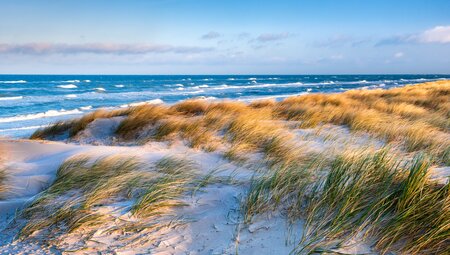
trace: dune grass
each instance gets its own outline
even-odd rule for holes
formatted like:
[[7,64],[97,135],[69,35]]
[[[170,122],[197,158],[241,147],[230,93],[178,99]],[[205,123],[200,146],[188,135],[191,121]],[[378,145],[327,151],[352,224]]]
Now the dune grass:
[[383,253],[394,251],[403,254],[445,254],[449,252],[450,237],[449,184],[441,185],[432,182],[429,178],[430,160],[421,154],[409,161],[401,161],[387,147],[373,152],[363,151],[346,151],[329,163],[322,155],[306,163],[275,168],[265,174],[254,179],[243,207],[246,222],[251,222],[253,216],[269,211],[285,210],[293,220],[304,219],[303,238],[293,253],[297,254],[333,253],[348,244],[352,239],[362,241],[373,242],[376,249]]
[[362,130],[383,138],[388,142],[403,142],[407,151],[425,150],[439,161],[449,165],[450,136],[448,132],[450,125],[449,116],[450,82],[442,81],[386,90],[378,90],[362,91],[358,90],[350,91],[340,94],[319,94],[288,98],[281,103],[277,109],[278,114],[288,119],[302,121],[305,127],[318,125],[322,123],[330,123],[347,126],[352,130]]
[[337,248],[361,233],[365,234],[362,239],[369,238],[375,241],[375,247],[383,253],[394,251],[404,254],[444,254],[449,252],[450,232],[450,219],[448,199],[449,184],[439,185],[431,182],[428,177],[430,165],[428,160],[422,155],[415,158],[410,162],[400,162],[387,154],[387,151],[379,151],[372,154],[365,155],[360,153],[354,155],[339,157],[333,163],[327,176],[315,184],[313,195],[308,201],[306,227],[302,248],[313,252],[325,249]]
[[[256,152],[263,156],[265,169],[255,174],[243,204],[244,220],[249,224],[255,215],[278,210],[285,212],[291,220],[301,219],[305,222],[302,240],[293,252],[298,254],[335,253],[354,239],[372,244],[374,248],[384,254],[391,252],[402,254],[450,254],[450,203],[449,186],[436,183],[429,179],[430,167],[435,164],[450,165],[450,81],[440,81],[386,90],[354,90],[339,94],[316,94],[287,98],[283,101],[263,100],[247,104],[240,102],[210,102],[203,100],[188,100],[171,106],[161,105],[144,105],[113,113],[102,112],[89,115],[75,121],[63,123],[38,131],[33,136],[43,138],[67,131],[73,136],[97,118],[112,116],[125,116],[116,133],[120,141],[172,141],[181,139],[190,147],[210,151],[221,147],[224,158],[243,163]],[[57,181],[27,210],[30,221],[23,231],[27,234],[62,221],[67,223],[70,229],[99,224],[110,216],[98,213],[96,207],[126,198],[134,201],[129,212],[139,219],[170,214],[172,208],[183,205],[181,196],[192,189],[199,180],[191,163],[172,158],[166,158],[157,163],[150,171],[137,171],[143,167],[133,161],[105,159],[93,163],[86,159],[71,160],[59,169]],[[380,149],[362,146],[358,149],[342,149],[314,154],[298,143],[294,128],[319,128],[325,124],[345,126],[355,132],[361,132],[384,142],[385,147]],[[56,212],[48,215],[50,208]]]
[[231,149],[228,155],[232,158],[238,148],[243,148],[277,154],[280,148],[273,150],[270,146],[283,144],[290,139],[287,125],[280,124],[280,121],[294,121],[300,123],[299,127],[315,127],[328,123],[347,126],[353,131],[364,131],[389,143],[402,144],[406,152],[426,151],[435,161],[450,165],[450,135],[448,131],[450,127],[450,81],[439,81],[385,90],[353,90],[338,94],[313,94],[287,98],[280,102],[269,100],[256,101],[249,104],[238,102],[210,102],[203,100],[189,100],[170,106],[149,104],[109,112],[101,110],[87,115],[77,120],[60,123],[37,131],[32,135],[33,139],[50,138],[63,132],[69,132],[70,137],[74,136],[96,118],[106,118],[114,116],[125,116],[116,133],[120,139],[127,141],[171,140],[180,138],[186,141],[189,146],[210,151],[214,150],[222,144],[228,145]]
[[[50,233],[71,233],[78,230],[89,233],[95,231],[101,226],[107,229],[127,228],[137,230],[152,227],[151,221],[152,217],[169,214],[173,207],[183,205],[180,199],[182,195],[194,186],[195,172],[195,165],[187,160],[169,157],[158,161],[155,166],[148,166],[139,162],[135,159],[117,156],[111,156],[93,160],[84,156],[79,156],[64,162],[58,170],[55,182],[45,191],[27,208],[21,214],[27,221],[20,234],[21,238],[26,238],[38,231],[47,231],[51,229]],[[116,223],[111,226],[107,224],[116,220],[112,213],[104,210],[104,206],[113,205],[117,203],[124,203],[131,216],[136,217],[138,221],[122,221],[120,228]]]

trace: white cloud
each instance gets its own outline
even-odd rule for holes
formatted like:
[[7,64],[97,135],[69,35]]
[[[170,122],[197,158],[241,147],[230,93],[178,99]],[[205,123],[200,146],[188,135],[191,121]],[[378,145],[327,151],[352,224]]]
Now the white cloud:
[[211,31],[206,34],[202,35],[201,39],[209,40],[210,39],[215,39],[221,37],[221,34],[217,32],[213,31]]
[[199,53],[213,50],[213,48],[205,47],[181,46],[177,46],[158,44],[125,44],[103,43],[72,44],[37,43],[15,44],[0,44],[0,53],[9,54],[26,54],[30,55],[47,54],[77,54],[81,53],[104,54],[115,54],[119,55],[128,54],[164,53]]
[[257,41],[262,42],[277,41],[285,39],[291,36],[291,34],[286,32],[284,33],[268,33],[259,35],[256,39]]
[[394,54],[394,58],[402,58],[404,55],[404,53],[402,52],[398,52]]
[[436,26],[436,27],[429,29],[419,33],[413,34],[399,35],[382,39],[382,40],[377,43],[376,46],[387,45],[392,45],[410,43],[434,43],[445,44],[450,43],[450,26]]
[[433,28],[428,30],[427,30],[420,35],[419,37],[419,41],[425,43],[450,43],[450,26],[437,26]]

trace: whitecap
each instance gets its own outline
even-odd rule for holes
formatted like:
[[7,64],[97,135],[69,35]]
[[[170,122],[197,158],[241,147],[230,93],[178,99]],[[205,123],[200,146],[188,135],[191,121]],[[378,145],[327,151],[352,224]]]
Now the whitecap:
[[73,94],[68,94],[70,95],[65,95],[66,98],[77,98],[77,95]]
[[23,80],[12,80],[10,81],[0,81],[0,83],[9,84],[14,84],[23,83],[27,83],[27,81]]
[[23,99],[23,96],[16,96],[14,97],[0,97],[0,101],[13,100],[18,100]]
[[0,132],[17,131],[22,130],[28,130],[37,129],[49,126],[47,125],[42,125],[38,126],[30,126],[24,127],[12,128],[4,129],[0,129]]
[[58,85],[57,87],[65,89],[72,89],[79,88],[75,85],[73,84],[70,84],[66,85]]
[[66,110],[62,109],[60,110],[51,110],[44,112],[34,114],[20,115],[12,117],[10,117],[0,118],[0,123],[4,123],[20,121],[36,119],[59,116],[75,114],[81,114],[82,112],[77,109],[71,110]]
[[217,98],[212,96],[207,97],[203,96],[199,96],[197,97],[192,98],[194,99],[201,100],[205,100],[210,101],[217,100]]
[[107,90],[105,88],[99,87],[97,88],[93,88],[98,92],[104,92]]
[[286,94],[282,95],[266,96],[257,96],[245,98],[241,98],[237,100],[239,101],[245,101],[250,102],[258,100],[273,99],[278,99],[290,97],[305,95],[310,94],[307,92],[300,92],[302,93]]
[[90,80],[83,80],[83,82],[90,83],[92,81]]
[[122,105],[119,107],[124,108],[129,107],[133,107],[149,104],[163,104],[164,102],[163,100],[159,99],[154,99],[152,100],[140,102],[138,102],[127,104]]
[[115,86],[115,87],[120,88],[126,87],[124,85],[120,84],[116,85]]
[[181,84],[175,84],[175,86],[179,87],[183,87],[185,85]]
[[313,90],[310,88],[309,88],[305,91],[310,92]]
[[185,89],[183,87],[179,87],[175,89],[181,91]]
[[67,80],[62,82],[71,83],[78,83],[81,81],[79,80]]
[[90,106],[83,106],[85,107],[81,107],[78,109],[83,110],[90,110],[94,107]]
[[249,78],[248,80],[255,81],[253,80],[257,80],[257,78]]
[[201,88],[205,88],[210,87],[208,85],[204,84],[205,85],[200,85],[197,87]]

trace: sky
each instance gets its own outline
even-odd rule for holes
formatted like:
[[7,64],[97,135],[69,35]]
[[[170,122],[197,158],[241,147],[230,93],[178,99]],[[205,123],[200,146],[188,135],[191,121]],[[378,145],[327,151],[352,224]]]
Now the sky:
[[7,74],[450,74],[450,0],[381,0],[373,1],[347,0],[141,0],[0,0],[0,73]]

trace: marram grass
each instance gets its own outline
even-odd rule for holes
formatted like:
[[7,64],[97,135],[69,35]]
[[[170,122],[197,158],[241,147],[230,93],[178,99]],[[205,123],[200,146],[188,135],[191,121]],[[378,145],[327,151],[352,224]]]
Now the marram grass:
[[[88,233],[95,231],[102,226],[107,229],[132,229],[141,230],[147,228],[152,228],[155,216],[168,215],[174,207],[182,205],[181,197],[194,188],[196,183],[201,181],[200,177],[195,174],[196,165],[188,160],[169,157],[161,159],[153,167],[140,163],[136,159],[117,156],[111,156],[93,160],[85,156],[78,156],[64,162],[59,168],[55,182],[45,191],[27,208],[22,211],[20,216],[27,220],[27,224],[21,229],[20,238],[26,238],[32,236],[34,232],[53,229],[50,233],[71,233],[79,230]],[[128,210],[131,216],[136,217],[137,221],[130,222],[122,221],[120,227],[116,224],[109,226],[107,222],[114,222],[116,218],[103,210],[98,210],[104,206],[131,200]]]
[[[75,136],[97,118],[108,118],[122,115],[124,119],[116,131],[120,141],[137,141],[184,139],[190,147],[213,151],[222,144],[228,145],[232,144],[235,150],[238,144],[252,145],[253,150],[271,152],[267,147],[275,139],[290,140],[281,137],[289,135],[289,128],[282,121],[298,122],[300,127],[314,127],[328,123],[347,126],[353,131],[361,131],[366,132],[388,143],[396,144],[401,143],[406,152],[424,151],[431,156],[435,162],[450,164],[450,135],[448,131],[450,127],[450,81],[438,81],[386,90],[353,90],[338,94],[313,94],[287,98],[280,102],[269,100],[258,101],[247,104],[240,102],[210,102],[203,100],[188,100],[171,106],[161,105],[145,105],[108,112],[101,110],[88,114],[80,119],[59,123],[36,131],[31,138],[36,139],[52,139],[65,132],[70,138]],[[238,153],[229,152],[230,159]]]

